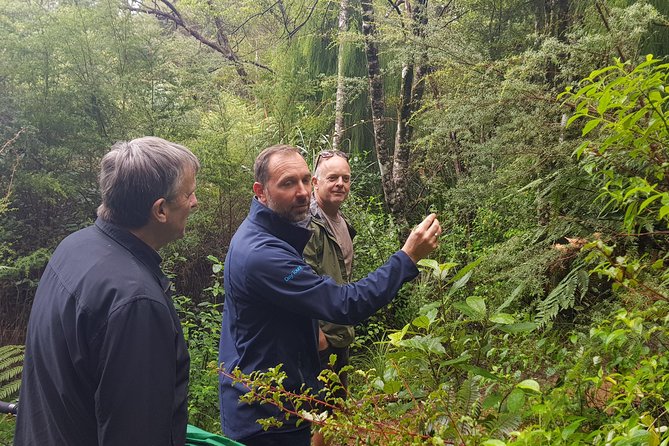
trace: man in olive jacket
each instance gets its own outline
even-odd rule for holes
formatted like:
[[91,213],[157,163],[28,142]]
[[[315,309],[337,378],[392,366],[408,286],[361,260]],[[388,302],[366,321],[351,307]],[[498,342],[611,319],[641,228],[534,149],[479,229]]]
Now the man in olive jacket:
[[[313,196],[310,207],[312,236],[304,251],[304,260],[320,275],[328,275],[340,284],[350,282],[352,278],[353,247],[352,242],[356,232],[340,211],[341,206],[348,196],[350,190],[351,172],[346,153],[339,151],[323,151],[319,155],[314,166],[314,174],[312,178]],[[334,365],[334,371],[339,373],[344,366],[348,364],[349,348],[354,339],[354,327],[321,321],[319,335],[319,352],[322,368],[327,368],[330,355],[334,354],[337,358]],[[347,377],[345,372],[340,374],[343,385],[347,387]]]

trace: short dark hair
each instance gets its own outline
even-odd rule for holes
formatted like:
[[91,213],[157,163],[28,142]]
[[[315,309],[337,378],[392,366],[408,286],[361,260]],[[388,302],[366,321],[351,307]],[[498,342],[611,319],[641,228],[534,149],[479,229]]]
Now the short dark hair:
[[269,147],[263,150],[256,158],[254,165],[254,180],[260,184],[265,185],[269,179],[269,164],[272,156],[278,153],[295,153],[301,156],[300,148],[284,144],[277,144]]
[[117,142],[102,159],[99,180],[102,202],[97,211],[99,218],[126,228],[135,229],[144,226],[148,221],[153,203],[160,198],[173,199],[185,173],[190,169],[197,173],[200,166],[199,161],[191,151],[185,147],[157,137],[144,137],[128,141]]

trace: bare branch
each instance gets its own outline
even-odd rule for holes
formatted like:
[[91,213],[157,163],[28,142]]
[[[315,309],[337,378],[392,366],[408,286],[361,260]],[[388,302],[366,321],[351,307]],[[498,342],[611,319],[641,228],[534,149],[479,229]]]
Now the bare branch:
[[[234,35],[249,22],[254,18],[262,16],[274,8],[274,6],[279,5],[281,4],[280,0],[278,0],[270,6],[261,12],[252,15],[245,20],[232,31],[231,30],[230,35]],[[284,10],[281,7],[282,11]]]
[[0,148],[0,154],[1,154],[13,144],[16,142],[16,141],[20,136],[26,129],[25,127],[20,129],[17,133]]
[[313,14],[317,5],[319,0],[315,0],[307,16],[303,22],[293,28],[293,30],[289,32],[288,37],[289,39],[293,37],[309,20]]
[[223,35],[217,22],[217,28],[221,31],[217,33],[218,42],[208,38],[203,35],[190,24],[185,21],[174,5],[167,0],[160,0],[171,12],[164,11],[156,7],[151,7],[141,4],[144,7],[138,7],[128,6],[127,9],[131,11],[143,13],[167,20],[182,28],[186,32],[201,43],[209,47],[220,54],[238,67],[237,71],[241,78],[246,81],[246,73],[240,65],[247,64],[253,65],[273,73],[272,69],[258,62],[239,59],[227,43],[227,36]]
[[[611,29],[607,18],[605,13],[604,8],[599,0],[595,0],[595,5],[598,13],[607,31],[610,33]],[[618,54],[623,63],[626,59],[619,45],[616,43],[615,47]]]

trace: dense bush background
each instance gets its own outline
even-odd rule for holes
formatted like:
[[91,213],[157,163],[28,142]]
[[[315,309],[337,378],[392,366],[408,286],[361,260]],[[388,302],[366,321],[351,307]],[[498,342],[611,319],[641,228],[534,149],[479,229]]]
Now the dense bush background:
[[[307,159],[333,144],[336,90],[344,93],[343,136],[338,147],[350,153],[354,180],[345,212],[357,228],[355,275],[361,278],[397,250],[407,229],[431,209],[437,212],[444,228],[440,249],[430,257],[419,280],[405,286],[393,303],[357,328],[351,398],[323,430],[343,442],[368,441],[372,444],[669,444],[667,334],[669,183],[669,118],[666,89],[669,69],[662,59],[669,51],[669,4],[662,0],[547,0],[348,2],[348,26],[338,28],[340,1],[174,1],[181,23],[166,15],[168,2],[0,0],[0,346],[22,345],[33,292],[51,252],[64,236],[94,221],[98,199],[96,180],[99,159],[114,141],[152,134],[185,144],[196,153],[204,165],[198,180],[199,209],[191,218],[187,236],[160,252],[173,279],[193,362],[191,381],[191,422],[212,431],[218,430],[216,351],[223,298],[221,273],[228,242],[249,208],[254,156],[266,146],[283,141],[303,148]],[[377,48],[383,119],[373,120],[367,63],[374,57],[370,49]],[[0,359],[0,399],[15,397],[15,354]],[[395,164],[396,181],[386,183],[378,168],[385,152]],[[12,419],[1,418],[0,444],[11,442]],[[369,7],[374,9],[375,33],[364,35],[369,20]]]

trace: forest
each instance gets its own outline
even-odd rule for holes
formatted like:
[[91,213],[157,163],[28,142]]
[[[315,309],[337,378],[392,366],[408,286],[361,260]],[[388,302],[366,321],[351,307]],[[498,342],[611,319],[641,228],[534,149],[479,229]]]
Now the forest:
[[[36,285],[52,251],[65,236],[94,222],[100,195],[97,186],[100,159],[116,141],[152,134],[187,146],[199,157],[198,210],[190,217],[186,237],[162,249],[163,268],[173,280],[175,301],[191,355],[189,423],[219,433],[217,354],[223,302],[223,262],[230,239],[250,209],[254,158],[264,147],[283,142],[300,148],[310,166],[321,149],[338,149],[349,154],[352,174],[351,193],[342,210],[356,227],[354,277],[363,278],[398,249],[410,229],[432,210],[443,226],[439,249],[420,262],[421,275],[403,288],[395,301],[356,328],[348,399],[335,401],[335,416],[322,419],[311,413],[293,414],[311,420],[336,445],[669,445],[669,91],[669,1],[657,0],[0,0],[0,400],[11,401],[18,397],[26,326]],[[252,386],[257,402],[287,397],[280,385],[280,369],[242,378]],[[0,415],[0,445],[12,444],[14,418]],[[336,389],[338,378],[324,371],[323,382]]]

